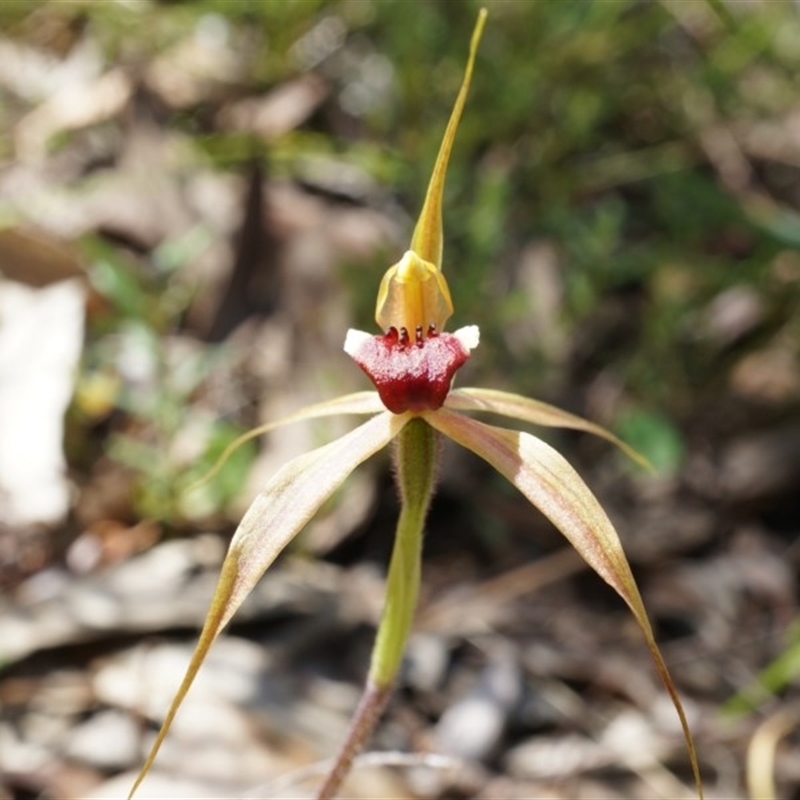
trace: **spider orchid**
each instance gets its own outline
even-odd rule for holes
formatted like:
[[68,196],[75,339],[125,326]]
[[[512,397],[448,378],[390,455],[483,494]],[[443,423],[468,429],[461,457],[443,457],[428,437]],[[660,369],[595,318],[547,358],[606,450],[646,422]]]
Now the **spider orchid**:
[[158,750],[211,645],[273,561],[358,465],[392,442],[401,507],[387,581],[386,597],[366,686],[347,737],[316,797],[333,797],[390,698],[417,602],[423,525],[435,483],[438,456],[437,437],[443,435],[479,455],[516,486],[533,505],[546,515],[593,569],[622,596],[640,626],[653,659],[680,718],[699,796],[702,789],[697,759],[686,717],[649,623],[646,612],[617,533],[596,498],[568,462],[548,444],[530,433],[493,426],[467,416],[462,412],[488,412],[532,424],[564,427],[592,433],[607,439],[639,462],[643,459],[602,427],[540,401],[493,389],[451,388],[454,373],[464,364],[479,341],[478,327],[468,326],[447,334],[443,329],[454,308],[442,269],[442,196],[448,160],[466,98],[486,13],[481,9],[472,38],[464,78],[444,136],[409,250],[385,273],[378,292],[376,320],[384,334],[374,335],[350,329],[343,348],[369,377],[378,391],[358,392],[307,407],[244,435],[227,450],[220,462],[243,441],[283,425],[336,414],[368,415],[370,419],[335,441],[293,459],[278,470],[250,506],[233,536],[195,652],[130,795],[134,794],[154,762]]

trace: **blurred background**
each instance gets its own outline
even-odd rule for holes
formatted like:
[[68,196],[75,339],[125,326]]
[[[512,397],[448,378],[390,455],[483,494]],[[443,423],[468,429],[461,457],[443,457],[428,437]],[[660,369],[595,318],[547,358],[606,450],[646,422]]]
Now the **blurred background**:
[[[462,72],[479,3],[439,0],[6,2],[0,3],[0,799],[124,797],[186,665],[228,541],[244,510],[278,464],[347,430],[351,419],[293,426],[245,444],[201,490],[186,492],[238,434],[300,406],[369,386],[341,349],[347,327],[371,330],[378,281],[407,245]],[[457,309],[451,325],[479,324],[483,340],[458,383],[509,389],[553,402],[611,428],[654,462],[652,475],[639,471],[606,444],[583,435],[545,431],[599,496],[620,533],[693,728],[709,798],[800,798],[800,628],[797,624],[800,504],[800,9],[796,3],[657,0],[527,2],[488,0],[490,13],[446,186],[444,267]],[[362,765],[347,785],[348,798],[675,798],[695,796],[677,719],[629,612],[514,489],[467,453],[445,446],[440,486],[428,524],[421,605],[401,684],[372,744],[376,750],[420,754],[400,766]],[[303,797],[319,780],[305,769],[334,753],[358,698],[380,609],[397,505],[386,453],[361,468],[270,571],[210,656],[140,797]]]

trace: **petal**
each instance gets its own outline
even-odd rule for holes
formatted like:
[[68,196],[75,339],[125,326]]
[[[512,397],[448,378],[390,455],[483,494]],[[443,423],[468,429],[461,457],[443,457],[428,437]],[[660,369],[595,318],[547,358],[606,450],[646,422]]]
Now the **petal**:
[[409,420],[411,415],[394,415],[384,411],[333,442],[296,458],[282,467],[253,502],[236,530],[221,570],[221,574],[195,651],[147,759],[131,791],[130,798],[150,769],[179,707],[190,687],[213,642],[275,558],[357,466],[391,441]]
[[516,394],[497,390],[469,387],[451,391],[444,406],[456,410],[489,412],[537,425],[549,427],[560,427],[588,432],[611,442],[637,463],[647,469],[651,468],[647,459],[606,429],[583,418],[565,411],[555,406]]
[[448,122],[426,194],[422,210],[412,237],[411,249],[423,259],[441,269],[443,245],[442,220],[442,201],[446,172],[453,143],[469,90],[476,53],[483,29],[487,13],[485,9],[481,8],[471,40],[468,60],[463,79],[451,116]]
[[238,437],[225,448],[212,467],[204,476],[187,487],[186,492],[190,491],[204,484],[213,478],[237,449],[250,440],[282,426],[306,420],[341,414],[377,414],[385,409],[376,391],[363,391],[345,395],[329,400],[307,406],[289,415],[259,426],[250,430]]
[[487,14],[485,9],[481,8],[472,37],[467,64],[461,86],[443,137],[418,221],[413,232],[410,250],[385,273],[379,288],[375,315],[378,325],[385,331],[393,327],[399,331],[404,328],[411,334],[418,328],[427,331],[430,326],[440,332],[454,310],[448,285],[441,271],[443,250],[442,201],[447,168],[454,140],[467,98],[478,46]]
[[529,434],[488,425],[443,409],[434,413],[423,413],[423,417],[434,427],[458,443],[481,456],[512,482],[538,508],[558,527],[589,564],[629,602],[638,598],[638,593],[619,539],[601,506],[569,463],[552,446]]
[[617,591],[632,611],[642,631],[658,672],[672,700],[680,719],[700,797],[703,793],[695,749],[683,708],[661,653],[657,645],[637,586],[617,533],[597,500],[578,474],[558,452],[541,440],[529,434],[490,426],[454,412],[441,409],[434,412],[423,412],[422,416],[431,425],[445,435],[483,458],[515,485],[561,532],[590,566]]
[[399,262],[386,272],[380,284],[376,306],[376,322],[384,331],[392,327],[399,329],[404,327],[410,332],[420,327],[426,331],[431,325],[440,332],[453,313],[453,305],[448,285],[438,267],[420,257],[412,251],[407,251]]

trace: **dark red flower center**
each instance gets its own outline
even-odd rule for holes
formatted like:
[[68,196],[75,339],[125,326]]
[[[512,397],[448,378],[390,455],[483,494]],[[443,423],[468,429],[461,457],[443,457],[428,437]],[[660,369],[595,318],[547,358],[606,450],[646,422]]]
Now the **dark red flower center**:
[[412,339],[405,327],[398,330],[393,327],[384,335],[367,337],[349,352],[361,369],[370,377],[387,409],[398,414],[407,411],[435,410],[442,406],[448,394],[454,374],[469,359],[469,350],[454,334],[438,333],[432,325],[425,333],[419,325]]

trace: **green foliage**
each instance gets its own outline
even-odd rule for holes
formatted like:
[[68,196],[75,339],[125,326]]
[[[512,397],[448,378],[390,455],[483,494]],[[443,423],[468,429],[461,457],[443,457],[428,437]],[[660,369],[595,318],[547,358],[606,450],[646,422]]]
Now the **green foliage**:
[[674,474],[681,465],[684,453],[684,443],[680,433],[666,416],[657,412],[640,409],[633,409],[622,415],[617,421],[616,430],[619,436],[647,459],[657,472],[664,474]]
[[796,620],[788,632],[785,650],[765,667],[753,682],[738,692],[725,703],[722,708],[723,716],[736,717],[759,710],[800,676],[800,621]]
[[124,421],[113,428],[105,455],[132,473],[134,509],[138,515],[174,525],[216,514],[232,501],[243,484],[256,451],[252,442],[237,450],[211,482],[187,495],[186,489],[210,470],[223,450],[244,431],[238,426],[209,416],[196,401],[199,392],[224,360],[225,351],[174,337],[180,320],[194,295],[193,287],[183,280],[181,268],[207,245],[209,235],[199,227],[178,238],[166,241],[153,252],[148,266],[123,257],[120,250],[98,238],[88,238],[83,249],[90,261],[89,275],[93,288],[107,301],[106,309],[92,319],[76,396],[75,423],[86,427],[113,413],[122,414]]

